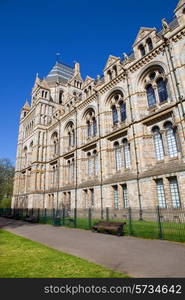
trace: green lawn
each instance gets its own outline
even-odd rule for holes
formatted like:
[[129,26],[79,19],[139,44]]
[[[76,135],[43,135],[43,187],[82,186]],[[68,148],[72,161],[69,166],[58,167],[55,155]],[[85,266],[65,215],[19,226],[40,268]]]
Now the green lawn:
[[115,272],[102,266],[92,263],[80,258],[72,256],[32,241],[10,233],[4,230],[0,230],[0,278],[5,278],[73,278],[123,278],[128,276],[121,273]]

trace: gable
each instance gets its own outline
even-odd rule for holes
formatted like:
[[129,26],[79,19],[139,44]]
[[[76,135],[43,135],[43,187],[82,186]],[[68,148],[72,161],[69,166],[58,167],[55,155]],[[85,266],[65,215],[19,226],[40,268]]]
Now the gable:
[[113,64],[119,60],[120,58],[115,56],[109,55],[109,57],[106,63],[104,70],[105,70],[111,66]]
[[135,41],[133,45],[133,47],[143,39],[150,33],[157,30],[155,29],[157,28],[153,28],[141,27],[138,33]]

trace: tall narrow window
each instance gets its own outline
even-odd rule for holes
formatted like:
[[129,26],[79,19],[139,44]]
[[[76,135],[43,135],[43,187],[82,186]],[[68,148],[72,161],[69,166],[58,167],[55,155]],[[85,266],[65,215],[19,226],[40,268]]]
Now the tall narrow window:
[[75,131],[73,129],[72,133],[71,142],[72,147],[74,147],[75,143]]
[[88,160],[88,176],[91,176],[93,172],[93,156],[92,158],[91,153],[89,153],[87,154]]
[[151,38],[148,38],[146,41],[148,48],[149,52],[150,51],[153,49],[153,44]]
[[93,152],[94,164],[93,162],[94,168],[94,175],[97,175],[98,173],[98,157],[97,152],[95,149]]
[[125,164],[125,168],[130,168],[131,164],[130,153],[130,146],[127,140],[126,139],[123,141],[124,147],[123,149],[124,153],[124,158]]
[[164,189],[163,183],[163,179],[160,179],[156,180],[157,189],[157,193],[158,203],[159,207],[164,208],[166,208],[166,203]]
[[168,153],[171,158],[176,157],[177,157],[178,153],[176,138],[175,131],[173,128],[171,123],[169,121],[165,126],[166,130],[166,134],[168,147]]
[[140,52],[141,56],[145,56],[146,53],[145,50],[144,46],[141,44],[139,47]]
[[152,86],[153,85],[148,85],[146,88],[148,103],[149,107],[152,107],[156,105],[156,99],[154,90]]
[[178,184],[177,179],[178,178],[174,177],[169,179],[170,187],[172,202],[172,204],[174,208],[178,208],[181,207],[180,198]]
[[71,172],[71,180],[74,180],[75,176],[75,164],[74,159],[72,159],[71,168],[72,169]]
[[160,103],[165,102],[167,100],[168,96],[166,85],[165,79],[164,81],[161,77],[157,82],[157,85],[159,97]]
[[118,187],[116,184],[114,187],[113,185],[114,193],[114,208],[117,209],[119,208],[119,200],[118,191]]
[[96,136],[97,132],[97,123],[95,117],[93,120],[93,135]]
[[89,120],[87,123],[87,129],[88,137],[92,136],[91,135],[91,125]]
[[114,125],[118,123],[118,114],[116,106],[114,105],[112,108],[113,122]]
[[156,159],[159,161],[164,159],[164,151],[163,146],[162,137],[161,135],[158,127],[154,127],[152,131],[153,131],[153,136],[155,149]]
[[60,91],[59,94],[59,104],[62,104],[63,98],[63,91]]
[[69,147],[70,147],[72,143],[71,142],[72,138],[71,140],[71,133],[69,131],[68,136],[68,141]]
[[88,193],[87,189],[85,189],[83,190],[84,194],[84,207],[87,208],[88,206]]
[[121,121],[125,121],[126,119],[126,103],[121,102],[120,105],[120,111]]
[[129,206],[128,198],[127,185],[125,184],[123,185],[122,186],[123,200],[123,206],[124,208],[128,208]]
[[116,170],[120,170],[121,166],[122,166],[121,155],[121,150],[118,143],[115,143],[114,148],[115,146],[115,156]]

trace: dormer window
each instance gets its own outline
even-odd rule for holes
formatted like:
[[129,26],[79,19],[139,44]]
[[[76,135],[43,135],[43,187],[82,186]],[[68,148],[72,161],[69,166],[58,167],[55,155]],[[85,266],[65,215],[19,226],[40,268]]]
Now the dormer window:
[[140,53],[142,57],[145,56],[146,53],[145,50],[144,46],[142,44],[140,45],[139,46]]
[[42,98],[44,98],[44,92],[43,90],[41,96],[42,94]]
[[148,49],[149,51],[153,50],[153,44],[151,38],[148,38],[146,41],[147,47],[148,45]]

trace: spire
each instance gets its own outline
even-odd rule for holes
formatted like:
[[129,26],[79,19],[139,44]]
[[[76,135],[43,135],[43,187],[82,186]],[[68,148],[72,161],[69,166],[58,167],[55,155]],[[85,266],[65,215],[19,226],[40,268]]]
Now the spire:
[[22,109],[25,110],[30,110],[30,106],[28,100],[26,99],[25,103]]
[[80,73],[80,64],[77,62],[75,62],[74,75],[76,75]]

